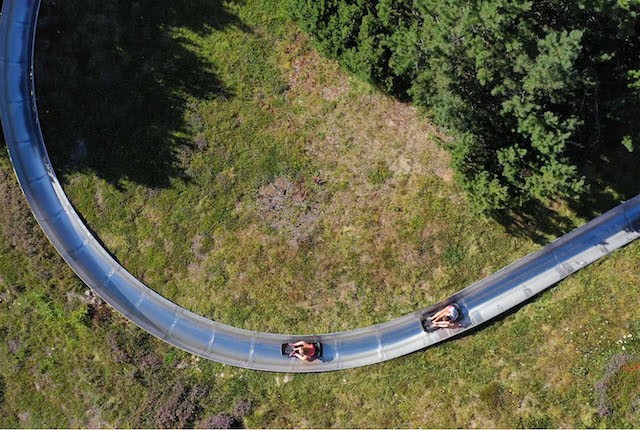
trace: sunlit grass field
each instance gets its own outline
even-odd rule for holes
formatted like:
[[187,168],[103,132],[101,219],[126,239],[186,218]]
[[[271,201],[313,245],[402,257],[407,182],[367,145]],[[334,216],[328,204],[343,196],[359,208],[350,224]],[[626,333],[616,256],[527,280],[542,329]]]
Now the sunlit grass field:
[[[312,333],[350,329],[381,322],[431,304],[510,263],[586,220],[560,203],[552,220],[543,219],[548,210],[500,223],[473,214],[448,165],[447,136],[411,107],[342,72],[335,62],[322,58],[275,1],[220,2],[216,1],[132,2],[75,0],[44,8],[38,40],[36,75],[43,129],[53,161],[71,201],[104,245],[127,269],[159,293],[192,311],[238,327],[271,332]],[[18,188],[5,151],[0,161],[0,427],[168,427],[238,425],[250,427],[636,427],[640,425],[639,244],[634,244],[571,277],[511,315],[461,339],[387,363],[331,374],[294,376],[242,370],[198,359],[148,336],[93,297],[57,255],[36,226]]]

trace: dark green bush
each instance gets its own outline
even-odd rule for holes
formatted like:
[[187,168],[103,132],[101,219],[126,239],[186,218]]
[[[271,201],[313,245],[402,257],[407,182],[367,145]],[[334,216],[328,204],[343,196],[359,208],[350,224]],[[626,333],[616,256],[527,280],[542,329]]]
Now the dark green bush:
[[637,115],[640,111],[640,41],[639,0],[483,0],[288,0],[291,13],[304,29],[314,36],[321,51],[337,59],[349,71],[403,98],[408,97],[427,111],[436,123],[451,130],[456,137],[451,146],[455,168],[476,206],[486,212],[557,198],[576,198],[586,191],[588,184],[580,170],[580,161],[622,143],[630,152],[638,143],[640,135]]

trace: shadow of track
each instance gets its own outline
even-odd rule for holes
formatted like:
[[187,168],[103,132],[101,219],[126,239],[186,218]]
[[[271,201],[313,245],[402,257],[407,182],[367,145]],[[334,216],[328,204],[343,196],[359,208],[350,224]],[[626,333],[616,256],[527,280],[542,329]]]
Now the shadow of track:
[[184,28],[202,35],[231,26],[247,30],[236,16],[219,0],[183,0],[160,2],[144,0],[131,2],[84,0],[67,0],[63,2],[44,2],[40,12],[37,36],[35,71],[40,115],[53,164],[62,175],[69,171],[88,170],[117,186],[125,179],[150,187],[168,187],[172,178],[186,178],[185,170],[179,165],[178,152],[181,146],[192,144],[183,136],[189,131],[184,116],[189,97],[203,99],[234,96],[216,74],[214,65],[195,53],[196,47],[176,33],[175,29]]

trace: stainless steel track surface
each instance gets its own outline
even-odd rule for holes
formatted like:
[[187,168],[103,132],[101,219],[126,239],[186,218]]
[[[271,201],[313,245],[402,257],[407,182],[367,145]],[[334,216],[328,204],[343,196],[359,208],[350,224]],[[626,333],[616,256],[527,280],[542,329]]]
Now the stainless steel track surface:
[[[0,111],[6,141],[16,174],[37,221],[57,250],[83,281],[113,307],[143,329],[169,343],[190,352],[215,361],[246,368],[280,372],[314,372],[338,370],[371,364],[395,358],[435,344],[479,325],[509,310],[583,267],[638,238],[640,234],[640,196],[626,202],[532,254],[459,292],[443,302],[382,324],[340,333],[295,336],[254,332],[236,328],[210,320],[186,310],[162,297],[136,279],[111,257],[85,226],[68,200],[56,177],[46,150],[39,122],[34,91],[33,66],[34,37],[40,0],[4,0],[0,29]],[[463,311],[462,328],[428,333],[422,331],[421,320],[424,315],[452,302],[458,303]],[[322,360],[307,363],[281,355],[280,344],[295,339],[319,340],[324,346]]]

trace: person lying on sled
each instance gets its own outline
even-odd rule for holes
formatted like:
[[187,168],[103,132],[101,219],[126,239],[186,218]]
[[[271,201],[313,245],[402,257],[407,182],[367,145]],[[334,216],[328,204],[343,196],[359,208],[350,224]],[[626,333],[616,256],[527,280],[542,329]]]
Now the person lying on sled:
[[460,316],[460,312],[458,306],[454,304],[447,306],[439,311],[431,317],[428,318],[431,320],[431,326],[441,328],[450,328],[455,327],[455,323]]
[[311,361],[318,357],[317,356],[318,351],[316,346],[312,343],[308,343],[304,341],[300,341],[289,344],[293,349],[289,355],[289,357],[295,357],[304,361]]

